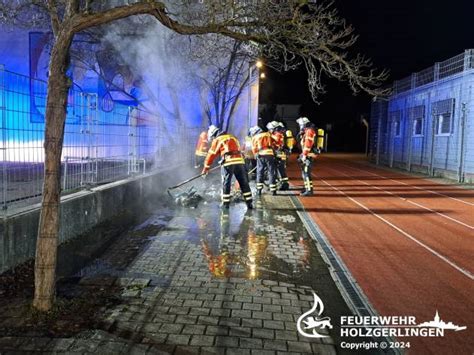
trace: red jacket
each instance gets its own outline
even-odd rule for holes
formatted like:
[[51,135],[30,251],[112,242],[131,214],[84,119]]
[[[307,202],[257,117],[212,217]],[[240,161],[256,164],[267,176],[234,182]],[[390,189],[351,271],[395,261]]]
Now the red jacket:
[[257,154],[261,156],[273,156],[274,154],[275,143],[270,133],[268,132],[265,132],[257,134],[252,138],[252,150],[255,155]]
[[283,132],[279,131],[274,131],[272,135],[272,138],[274,142],[275,148],[277,150],[276,154],[278,158],[282,160],[286,160],[286,154],[284,150],[285,146],[285,135]]
[[215,159],[219,154],[224,159],[223,166],[238,164],[244,164],[245,162],[242,154],[240,150],[240,145],[238,139],[234,136],[230,134],[224,134],[217,137],[212,141],[211,147],[206,156],[204,164],[204,169],[209,169]]
[[303,134],[301,138],[301,142],[302,154],[305,157],[314,157],[318,156],[314,153],[314,149],[313,149],[315,142],[314,142],[316,138],[316,133],[314,129],[309,127],[304,129]]
[[195,155],[200,156],[204,156],[204,158],[207,154],[208,148],[208,136],[206,131],[204,131],[199,135],[199,139],[196,147],[195,154]]

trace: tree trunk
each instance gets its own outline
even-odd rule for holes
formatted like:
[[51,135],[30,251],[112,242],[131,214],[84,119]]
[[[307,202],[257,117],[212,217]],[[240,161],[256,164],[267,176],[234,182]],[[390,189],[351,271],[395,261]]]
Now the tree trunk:
[[55,296],[55,281],[57,250],[57,244],[59,232],[60,180],[60,166],[67,106],[68,92],[70,85],[70,80],[66,74],[69,64],[69,51],[73,37],[73,31],[63,29],[56,37],[50,60],[47,101],[45,120],[45,138],[44,142],[45,156],[45,164],[42,206],[39,223],[35,264],[35,292],[33,306],[40,311],[49,311],[53,304]]

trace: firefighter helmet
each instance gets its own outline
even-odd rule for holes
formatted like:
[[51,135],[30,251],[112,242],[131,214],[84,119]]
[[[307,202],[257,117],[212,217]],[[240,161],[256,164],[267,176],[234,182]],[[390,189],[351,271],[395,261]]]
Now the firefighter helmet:
[[296,121],[300,127],[301,129],[305,127],[306,127],[307,124],[310,123],[309,119],[306,117],[301,117],[296,120]]
[[208,129],[208,138],[211,139],[215,138],[218,134],[220,130],[219,129],[217,126],[213,125],[210,125]]
[[266,126],[266,127],[269,131],[273,131],[274,130],[279,126],[279,122],[275,121],[273,121],[269,122]]
[[262,129],[258,126],[254,126],[249,129],[249,135],[252,136],[253,136],[262,132]]

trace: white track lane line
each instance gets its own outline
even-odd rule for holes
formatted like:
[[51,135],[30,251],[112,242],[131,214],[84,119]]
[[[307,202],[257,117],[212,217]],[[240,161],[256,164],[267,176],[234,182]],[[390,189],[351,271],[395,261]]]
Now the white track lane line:
[[395,196],[404,201],[424,209],[434,213],[444,218],[451,220],[451,221],[459,224],[472,230],[474,230],[474,226],[465,223],[461,221],[444,214],[427,207],[403,197],[402,197],[395,193],[388,191],[376,186],[373,186],[366,182],[355,178],[351,176],[334,169],[326,167],[326,168],[335,172],[351,178],[351,179],[362,183],[370,187],[384,192],[391,195]]
[[[365,170],[353,167],[342,163],[337,163],[339,164],[357,170],[376,176],[380,177],[384,179],[389,180],[417,189],[430,192],[431,193],[446,197],[471,206],[474,206],[474,203],[473,203],[456,198],[432,190],[426,189],[416,186],[400,181],[374,173],[369,172]],[[442,186],[444,185],[439,184]],[[462,191],[462,189],[459,190]]]
[[[452,267],[457,270],[470,279],[474,281],[474,275],[469,271],[464,269],[457,265],[453,262],[430,247],[395,225],[371,210],[363,204],[352,198],[342,191],[338,189],[324,180],[320,179],[322,182],[333,189],[346,197],[350,200],[370,213],[374,216],[393,228],[406,237],[416,243],[430,252],[448,264]],[[315,177],[313,173],[314,178]]]

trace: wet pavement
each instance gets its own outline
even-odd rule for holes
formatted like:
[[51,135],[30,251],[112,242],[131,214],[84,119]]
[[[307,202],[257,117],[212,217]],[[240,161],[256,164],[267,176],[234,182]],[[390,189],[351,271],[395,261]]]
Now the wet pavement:
[[210,192],[197,209],[176,208],[172,200],[163,200],[145,221],[110,244],[103,254],[75,273],[72,278],[77,281],[77,288],[82,290],[109,289],[114,293],[115,301],[101,306],[99,312],[95,314],[94,325],[69,337],[21,336],[0,337],[0,352],[5,353],[23,351],[114,354],[118,353],[231,354],[270,354],[303,353],[336,354],[337,324],[330,332],[328,337],[319,339],[306,338],[298,334],[296,324],[298,318],[313,306],[313,290],[323,299],[331,299],[331,306],[325,309],[324,315],[335,317],[349,313],[314,242],[305,231],[289,196],[264,196],[256,202],[256,209],[248,211],[243,202],[233,203],[229,211],[222,211]]

